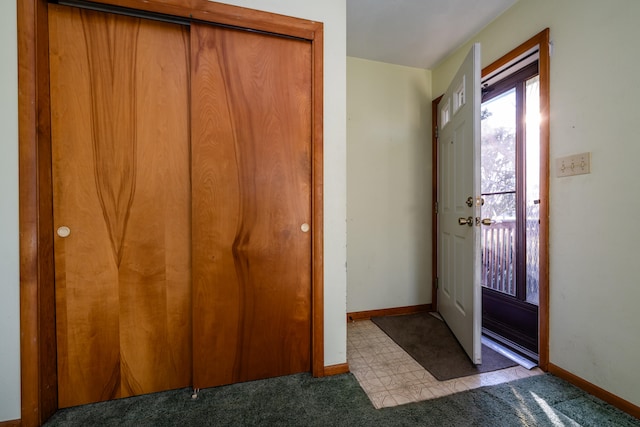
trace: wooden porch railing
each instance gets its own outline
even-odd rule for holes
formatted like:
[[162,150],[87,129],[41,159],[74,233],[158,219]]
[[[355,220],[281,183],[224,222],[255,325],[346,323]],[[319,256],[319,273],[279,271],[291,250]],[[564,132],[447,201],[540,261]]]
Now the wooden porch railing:
[[481,227],[482,237],[482,249],[481,253],[482,261],[482,285],[490,289],[505,293],[512,295],[516,295],[515,266],[515,220],[497,222],[490,226],[485,226]]
[[[511,295],[516,295],[515,259],[516,247],[516,224],[514,219],[498,222],[490,226],[483,227],[481,232],[482,246],[481,254],[482,260],[482,286]],[[539,220],[527,220],[526,265],[527,301],[537,303],[538,296],[539,246]]]

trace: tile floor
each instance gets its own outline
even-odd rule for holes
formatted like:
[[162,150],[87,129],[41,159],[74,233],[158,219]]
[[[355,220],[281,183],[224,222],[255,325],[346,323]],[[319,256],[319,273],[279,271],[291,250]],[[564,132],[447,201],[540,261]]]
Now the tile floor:
[[444,381],[439,381],[414,360],[380,329],[369,320],[349,322],[347,332],[347,357],[350,369],[376,408],[388,407],[435,398],[487,385],[496,384],[543,373],[538,367],[530,371],[518,365],[507,369]]

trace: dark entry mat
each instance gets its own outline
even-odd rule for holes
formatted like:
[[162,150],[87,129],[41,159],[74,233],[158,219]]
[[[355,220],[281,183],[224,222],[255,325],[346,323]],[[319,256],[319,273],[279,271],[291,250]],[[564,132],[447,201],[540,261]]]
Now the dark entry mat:
[[516,363],[482,344],[482,365],[473,364],[453,334],[444,322],[427,313],[417,313],[408,315],[376,317],[370,319],[422,366],[436,378],[441,381],[483,373],[516,366]]

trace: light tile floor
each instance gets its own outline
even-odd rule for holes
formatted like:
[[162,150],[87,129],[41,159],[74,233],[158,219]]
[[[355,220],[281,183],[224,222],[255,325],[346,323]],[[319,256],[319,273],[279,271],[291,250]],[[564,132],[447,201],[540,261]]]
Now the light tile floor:
[[376,408],[388,407],[435,398],[487,385],[497,384],[542,373],[539,368],[528,370],[518,365],[507,369],[444,381],[438,381],[371,321],[364,320],[348,323],[347,357],[350,369]]

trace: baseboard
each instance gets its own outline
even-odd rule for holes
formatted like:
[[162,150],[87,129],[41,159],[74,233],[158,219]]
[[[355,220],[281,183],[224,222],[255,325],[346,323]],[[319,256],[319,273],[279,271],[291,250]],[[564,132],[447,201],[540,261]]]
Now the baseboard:
[[16,420],[4,421],[0,421],[0,427],[21,427],[22,424],[20,419]]
[[568,371],[567,371],[549,362],[548,367],[548,372],[571,383],[581,389],[621,410],[639,419],[640,419],[640,407],[597,386]]
[[419,305],[373,310],[347,313],[347,322],[361,320],[368,320],[372,317],[396,315],[410,314],[414,313],[432,311],[432,304],[422,304],[424,305]]
[[327,366],[324,367],[324,376],[330,376],[342,374],[350,372],[349,371],[349,367],[348,363],[342,363],[344,364],[339,364],[335,365]]

